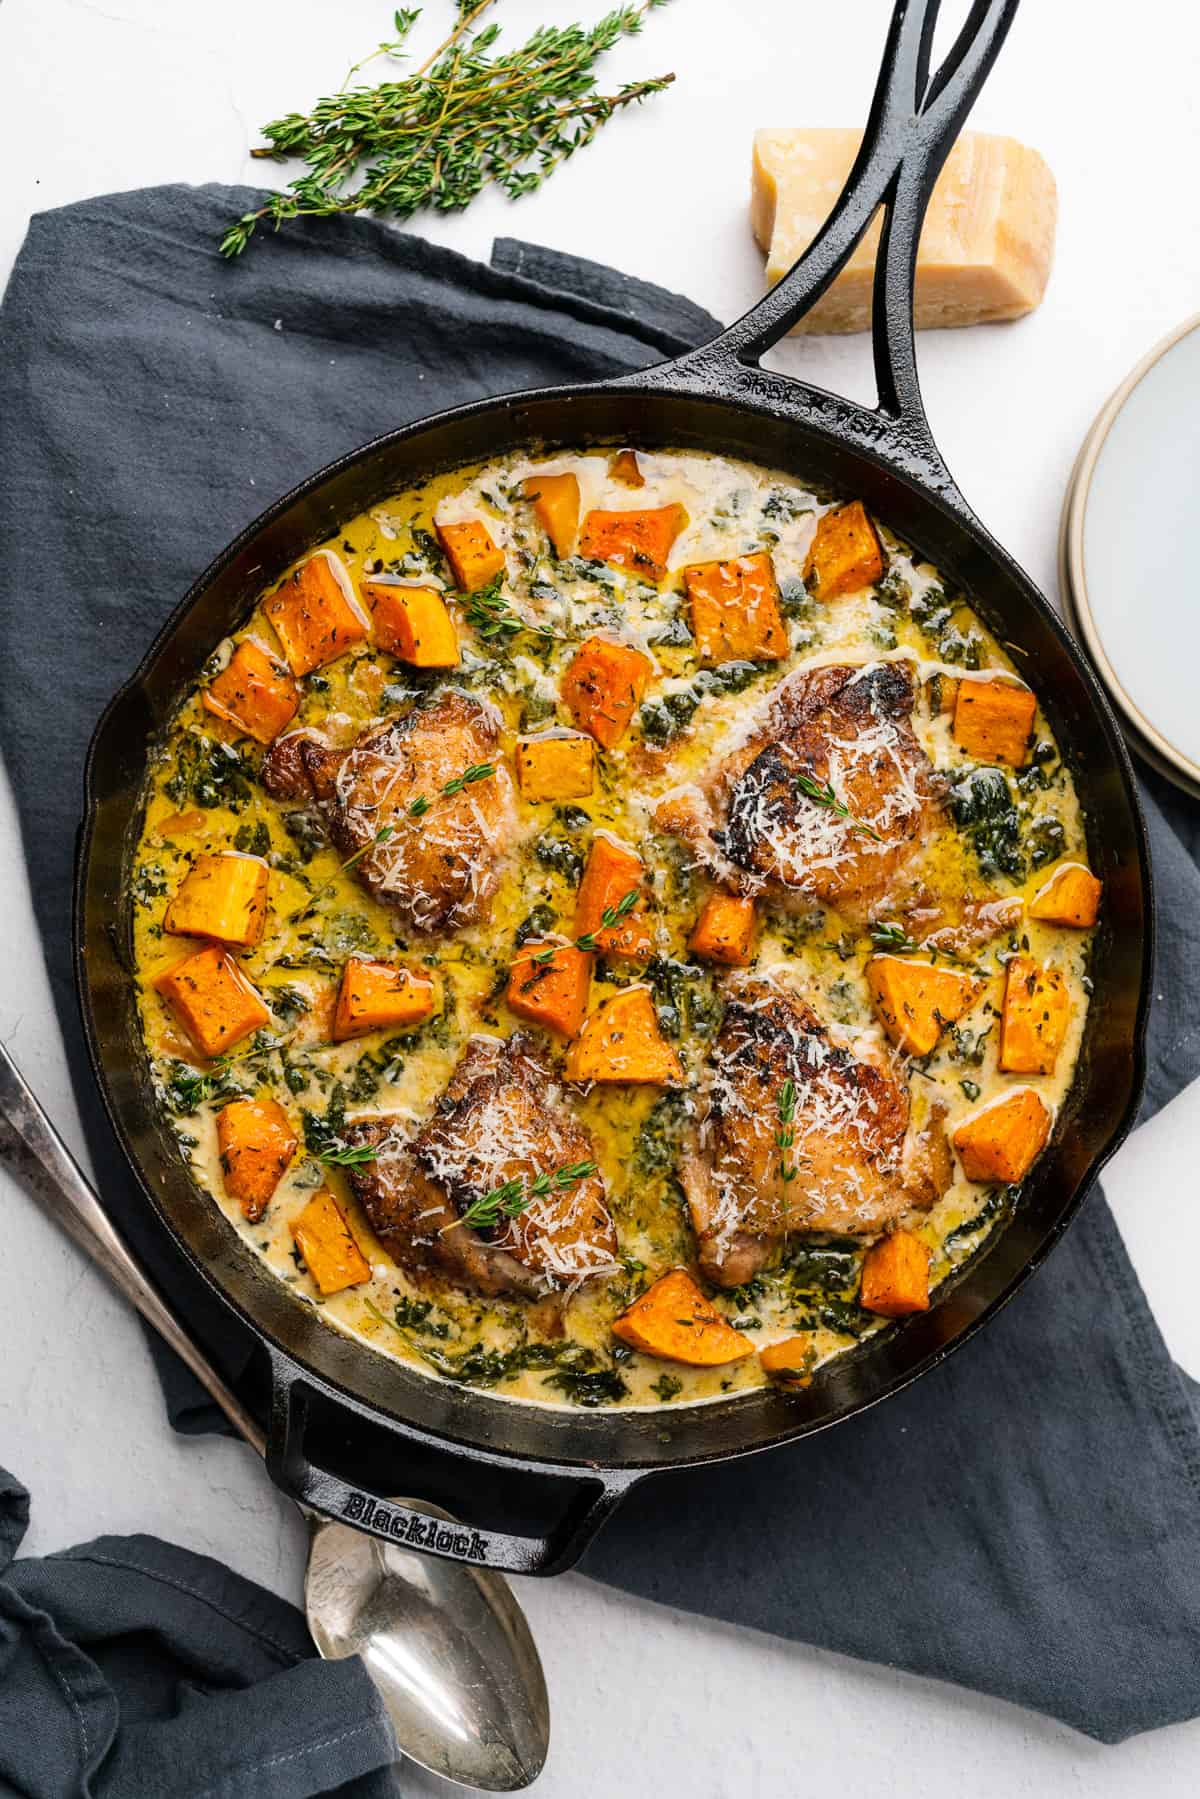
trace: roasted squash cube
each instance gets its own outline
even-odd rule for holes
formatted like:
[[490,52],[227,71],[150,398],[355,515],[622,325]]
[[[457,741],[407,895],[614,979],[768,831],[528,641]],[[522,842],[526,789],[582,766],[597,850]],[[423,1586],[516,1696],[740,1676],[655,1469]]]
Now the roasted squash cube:
[[591,511],[584,519],[578,554],[585,559],[605,562],[629,569],[649,583],[660,583],[666,575],[671,547],[688,522],[688,515],[680,504],[671,504],[660,508],[637,511]]
[[262,1217],[298,1146],[298,1138],[280,1104],[271,1097],[238,1099],[226,1104],[218,1113],[216,1123],[221,1166],[225,1188],[230,1197],[239,1201],[245,1217],[253,1223]]
[[524,798],[531,803],[577,799],[590,796],[593,790],[595,767],[595,744],[591,735],[575,735],[562,731],[553,731],[533,737],[519,739],[516,748],[516,768],[519,787]]
[[591,956],[573,945],[552,944],[539,940],[532,940],[525,944],[511,966],[506,994],[507,1005],[517,1016],[567,1037],[574,1037],[581,1028],[587,1009],[592,960]]
[[1018,1086],[993,1099],[963,1120],[952,1135],[965,1177],[976,1182],[994,1181],[1009,1184],[1021,1181],[1044,1147],[1052,1129],[1052,1114],[1036,1089]]
[[690,565],[683,572],[690,605],[691,625],[701,663],[716,665],[732,660],[770,661],[787,655],[790,643],[780,607],[779,592],[770,555],[760,552],[730,560]]
[[381,648],[399,660],[419,668],[444,669],[458,666],[459,648],[456,628],[440,590],[426,585],[374,580],[363,584],[363,597],[371,612],[375,639]]
[[653,952],[653,943],[643,901],[629,902],[629,909],[618,921],[605,925],[605,914],[615,915],[632,890],[641,893],[645,870],[640,856],[603,831],[594,835],[577,896],[574,924],[576,939],[586,939],[585,948],[634,960],[647,960]]
[[341,561],[330,552],[322,551],[311,557],[284,580],[262,608],[280,641],[293,676],[302,677],[334,660],[355,643],[367,637],[366,622],[354,600],[350,578]]
[[204,937],[242,947],[253,947],[261,941],[267,916],[270,873],[267,863],[258,857],[235,852],[198,854],[167,908],[162,926],[169,934]]
[[1053,1072],[1067,1032],[1071,1009],[1066,979],[1060,969],[1041,966],[1026,956],[1014,956],[1008,963],[1000,1029],[999,1068],[1005,1072],[1024,1074],[1045,1074]]
[[1042,921],[1079,928],[1089,928],[1096,924],[1103,884],[1086,866],[1078,863],[1066,863],[1059,866],[1029,903],[1028,916]]
[[756,921],[755,901],[750,897],[718,891],[709,896],[699,916],[689,939],[688,948],[692,954],[704,960],[728,966],[742,966],[750,961]]
[[678,1058],[661,1031],[649,988],[638,986],[623,989],[589,1015],[566,1053],[567,1079],[582,1082],[664,1085],[682,1083],[683,1071]]
[[954,739],[965,752],[978,761],[1022,767],[1027,760],[1037,706],[1036,696],[1028,689],[1011,680],[964,680],[958,684],[952,731]]
[[229,662],[212,680],[202,694],[203,705],[215,715],[261,743],[269,745],[286,727],[297,711],[300,699],[299,691],[289,673],[252,639],[243,639],[235,648]]
[[645,692],[654,668],[649,658],[637,648],[594,636],[579,647],[562,678],[559,695],[577,728],[588,733],[607,750],[613,748],[625,732]]
[[438,1009],[439,998],[436,983],[425,972],[383,962],[351,957],[344,967],[333,1019],[333,1040],[339,1042],[362,1036],[381,1028],[410,1028],[433,1016]]
[[535,517],[549,538],[556,557],[565,557],[571,553],[578,532],[580,505],[579,479],[572,473],[532,475],[521,482],[522,495],[530,502]]
[[461,591],[470,593],[485,587],[506,569],[505,550],[496,544],[482,518],[473,518],[447,523],[435,523],[436,534],[450,566],[456,587]]
[[936,1046],[944,1029],[964,1016],[981,993],[983,983],[972,977],[927,963],[889,955],[872,956],[866,970],[867,984],[886,1032],[901,1051],[916,1057],[927,1056]]
[[799,1334],[763,1348],[758,1353],[763,1371],[774,1379],[807,1385],[818,1355],[811,1334]]
[[855,501],[825,513],[820,517],[803,569],[804,582],[817,599],[825,601],[862,590],[880,580],[884,572],[884,558],[879,538],[861,502]]
[[911,1232],[897,1229],[871,1246],[864,1257],[859,1304],[866,1310],[882,1316],[894,1318],[929,1309],[930,1304],[929,1283],[930,1254],[924,1243]]
[[354,1237],[349,1225],[328,1188],[320,1188],[291,1225],[292,1235],[307,1268],[322,1295],[326,1297],[370,1279],[371,1270]]
[[610,478],[630,488],[642,488],[645,484],[636,453],[630,449],[623,449],[612,456],[609,462],[608,471]]
[[269,1022],[270,1012],[228,951],[213,943],[170,966],[154,980],[155,989],[167,1000],[189,1037],[203,1056],[210,1059],[222,1055],[235,1044]]
[[700,1367],[718,1366],[744,1359],[754,1351],[743,1333],[733,1329],[703,1295],[687,1272],[677,1267],[660,1277],[612,1325],[613,1333],[624,1342],[650,1356]]

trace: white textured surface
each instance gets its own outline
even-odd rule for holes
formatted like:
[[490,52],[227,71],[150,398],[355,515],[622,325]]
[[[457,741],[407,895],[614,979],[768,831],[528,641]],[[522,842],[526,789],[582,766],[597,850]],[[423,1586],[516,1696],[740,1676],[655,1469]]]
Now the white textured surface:
[[[1047,590],[1053,590],[1057,516],[1071,459],[1098,405],[1145,348],[1196,307],[1200,240],[1191,223],[1199,131],[1200,28],[1187,9],[1161,0],[1119,21],[1053,0],[1024,7],[972,123],[1025,138],[1045,152],[1059,179],[1062,209],[1057,265],[1043,310],[1019,325],[926,336],[921,359],[928,407],[947,459],[979,513]],[[556,1726],[550,1764],[537,1790],[548,1799],[628,1793],[772,1799],[801,1789],[958,1796],[966,1776],[977,1799],[1049,1794],[1191,1796],[1200,1781],[1200,1724],[1177,1727],[1110,1751],[999,1703],[633,1602],[571,1577],[521,1589],[547,1666]],[[760,270],[745,212],[751,130],[761,124],[857,122],[863,117],[888,11],[884,0],[798,7],[793,0],[678,0],[609,63],[615,74],[675,68],[675,90],[612,129],[542,193],[514,207],[488,196],[463,217],[419,222],[427,234],[477,256],[502,232],[587,254],[684,291],[728,319],[758,294]],[[261,181],[265,166],[246,159],[256,124],[321,92],[388,27],[387,0],[205,0],[9,0],[0,7],[4,189],[0,204],[0,279],[17,251],[29,213],[104,191],[163,181]],[[34,1490],[31,1551],[46,1551],[100,1531],[151,1530],[213,1555],[295,1597],[304,1547],[299,1522],[239,1445],[172,1436],[134,1319],[2,1176],[4,1218],[0,1326],[0,1455]],[[1200,1322],[1189,1265],[1200,1246],[1194,1176],[1200,1085],[1129,1143],[1108,1177],[1108,1193],[1174,1354],[1200,1373]],[[6,922],[0,1032],[72,1141],[79,1140],[31,912],[8,792],[0,793],[0,913]],[[843,391],[868,395],[870,356],[862,340],[821,340],[785,350],[782,360]],[[595,16],[598,0],[503,0],[510,31],[543,17]],[[450,1792],[412,1776],[409,1791]]]

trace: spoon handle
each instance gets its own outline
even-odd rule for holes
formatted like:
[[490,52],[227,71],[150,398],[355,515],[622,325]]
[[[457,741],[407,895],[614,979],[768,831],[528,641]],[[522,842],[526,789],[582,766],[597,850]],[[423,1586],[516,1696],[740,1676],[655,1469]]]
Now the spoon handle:
[[261,1455],[266,1450],[264,1433],[180,1325],[142,1273],[109,1220],[93,1188],[11,1058],[5,1046],[0,1043],[0,1158],[17,1172],[34,1199],[117,1288],[189,1368],[238,1433]]

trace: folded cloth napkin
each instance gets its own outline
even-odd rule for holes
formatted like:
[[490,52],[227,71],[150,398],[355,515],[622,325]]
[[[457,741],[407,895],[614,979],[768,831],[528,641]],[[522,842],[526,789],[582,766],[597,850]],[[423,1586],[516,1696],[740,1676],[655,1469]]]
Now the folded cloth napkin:
[[[198,570],[261,508],[312,468],[380,432],[444,405],[530,385],[615,374],[680,351],[712,335],[717,323],[689,302],[589,263],[503,241],[488,268],[366,220],[326,220],[267,239],[233,267],[211,254],[222,225],[250,205],[247,191],[169,187],[88,202],[34,219],[0,315],[0,624],[6,673],[0,689],[0,736],[21,811],[45,948],[94,1158],[110,1212],[234,1380],[248,1347],[146,1216],[99,1108],[80,1044],[69,955],[68,885],[84,748],[99,711]],[[1097,1193],[1046,1268],[996,1322],[943,1367],[889,1403],[803,1444],[737,1465],[662,1477],[639,1490],[589,1553],[590,1574],[660,1600],[1005,1696],[1108,1741],[1200,1712],[1200,1438],[1183,1379],[1170,1363],[1102,1197]],[[1159,1107],[1200,1070],[1200,1042],[1191,1026],[1200,980],[1185,925],[1200,910],[1199,814],[1152,784],[1145,793],[1158,879],[1162,939],[1148,1104]],[[219,1427],[189,1375],[154,1345],[172,1417],[181,1430]]]
[[34,1799],[295,1799],[336,1792],[343,1799],[396,1799],[395,1739],[378,1694],[358,1657],[328,1664],[317,1660],[300,1612],[209,1558],[144,1537],[102,1538],[59,1555],[14,1560],[29,1519],[29,1495],[13,1475],[0,1467],[0,1791]]

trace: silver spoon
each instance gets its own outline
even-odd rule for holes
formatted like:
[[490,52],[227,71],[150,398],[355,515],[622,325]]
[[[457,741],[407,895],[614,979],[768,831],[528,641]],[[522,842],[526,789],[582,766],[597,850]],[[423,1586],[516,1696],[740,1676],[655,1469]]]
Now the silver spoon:
[[[549,1743],[549,1706],[543,1671],[529,1628],[507,1582],[499,1574],[448,1563],[309,1515],[310,1543],[305,1589],[307,1621],[319,1655],[331,1660],[359,1653],[385,1702],[403,1755],[447,1780],[489,1791],[516,1791],[531,1785],[544,1765]],[[266,1448],[263,1433],[148,1283],[110,1222],[95,1192],[8,1054],[0,1043],[0,1158],[20,1175],[27,1190],[184,1361],[234,1427],[261,1456]],[[402,1499],[395,1502],[446,1517],[422,1501]]]

